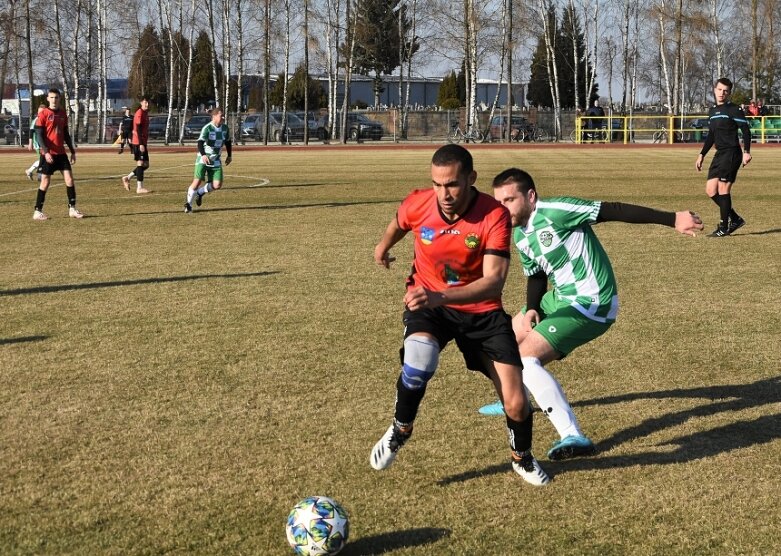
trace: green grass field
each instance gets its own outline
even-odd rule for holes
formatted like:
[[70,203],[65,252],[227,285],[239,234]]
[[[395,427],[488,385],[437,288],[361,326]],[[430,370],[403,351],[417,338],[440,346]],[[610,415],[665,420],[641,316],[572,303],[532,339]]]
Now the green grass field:
[[[139,198],[122,190],[118,176],[132,168],[130,157],[84,151],[75,167],[82,221],[67,219],[64,186],[50,188],[45,209],[50,222],[31,221],[36,188],[21,172],[31,161],[30,154],[0,152],[5,178],[0,185],[0,381],[0,554],[289,554],[283,531],[288,510],[301,498],[317,493],[338,499],[352,516],[347,554],[773,554],[781,547],[781,386],[779,375],[781,352],[781,237],[780,148],[755,148],[753,163],[739,174],[733,202],[748,224],[731,238],[683,237],[669,228],[611,223],[596,226],[618,276],[622,307],[618,322],[606,335],[551,366],[600,452],[595,457],[556,463],[544,458],[556,432],[540,413],[535,420],[535,453],[555,480],[546,488],[533,488],[510,471],[504,418],[478,416],[476,408],[495,399],[488,380],[466,371],[456,347],[448,346],[421,409],[414,436],[391,469],[378,473],[368,466],[369,449],[389,425],[395,396],[404,279],[411,265],[411,239],[396,246],[397,264],[387,271],[373,264],[372,251],[400,201],[412,188],[429,186],[430,149],[303,149],[236,152],[224,189],[206,197],[202,209],[186,216],[181,210],[195,155],[153,152],[146,183],[155,194]],[[705,175],[693,170],[698,146],[683,148],[473,148],[480,190],[490,191],[490,178],[508,165],[530,170],[542,196],[563,194],[698,211],[712,231],[718,209],[704,194]],[[516,258],[505,291],[506,309],[516,313],[524,299],[525,283]]]

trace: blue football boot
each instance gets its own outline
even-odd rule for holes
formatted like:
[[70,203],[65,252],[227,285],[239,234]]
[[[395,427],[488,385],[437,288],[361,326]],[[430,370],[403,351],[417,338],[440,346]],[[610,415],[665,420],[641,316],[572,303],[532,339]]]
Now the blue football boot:
[[596,448],[591,440],[584,436],[570,435],[554,443],[551,448],[547,453],[547,457],[553,461],[557,461],[575,458],[575,457],[592,455],[596,452]]

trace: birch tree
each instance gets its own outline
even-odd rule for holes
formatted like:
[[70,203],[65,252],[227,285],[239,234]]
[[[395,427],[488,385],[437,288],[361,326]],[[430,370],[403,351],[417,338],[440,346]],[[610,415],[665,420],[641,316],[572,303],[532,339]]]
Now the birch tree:
[[543,29],[543,33],[548,71],[549,84],[553,101],[554,117],[554,134],[558,141],[561,136],[561,105],[560,101],[557,57],[555,39],[556,41],[555,17],[550,17],[556,11],[550,0],[538,0],[538,10],[542,21]]

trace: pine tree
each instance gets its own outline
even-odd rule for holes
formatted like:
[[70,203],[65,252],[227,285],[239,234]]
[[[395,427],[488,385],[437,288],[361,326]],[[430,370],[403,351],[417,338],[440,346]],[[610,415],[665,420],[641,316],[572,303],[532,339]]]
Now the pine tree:
[[458,88],[457,77],[454,70],[450,74],[444,77],[440,85],[437,98],[437,104],[444,109],[450,109],[450,110],[458,108],[462,105],[458,95]]
[[[355,46],[353,62],[355,70],[358,74],[374,77],[375,104],[379,101],[379,96],[382,91],[382,75],[390,75],[403,62],[399,58],[399,26],[401,21],[401,34],[406,37],[412,24],[406,14],[406,5],[399,0],[358,0],[355,9],[357,13],[355,33]],[[416,40],[407,51],[413,54],[418,50],[419,46]],[[347,49],[343,44],[342,49]]]
[[[303,64],[298,66],[292,78],[288,84],[288,108],[295,110],[304,110],[304,94],[305,72]],[[316,80],[309,77],[308,82],[308,94],[310,111],[314,108],[321,108],[327,106],[327,98],[324,90],[321,84]],[[283,83],[284,75],[280,74],[274,87],[269,94],[269,101],[271,105],[281,106],[283,102]]]
[[152,104],[159,106],[166,105],[167,99],[165,66],[165,48],[158,34],[153,26],[149,25],[144,28],[139,39],[138,47],[132,58],[131,67],[128,77],[128,93],[131,98],[139,99],[143,96],[147,96]]
[[[202,30],[198,35],[194,46],[192,68],[191,93],[191,105],[196,106],[203,104],[208,104],[214,101],[214,89],[212,75],[212,65],[213,61],[211,40],[208,33]],[[217,61],[217,70],[218,82],[222,83],[222,66]]]
[[[575,39],[579,60],[578,69],[578,83],[584,83],[587,73],[591,71],[591,65],[587,58],[582,30],[577,14],[572,12],[567,8],[564,13],[561,25],[557,27],[555,11],[550,14],[552,25],[556,30],[555,46],[559,83],[559,91],[562,108],[573,108],[575,103],[574,77],[575,71],[573,64],[573,35]],[[541,35],[538,39],[537,45],[531,61],[531,74],[528,87],[527,98],[532,105],[551,108],[553,104],[549,82],[549,74],[544,37]],[[598,86],[595,82],[592,91],[591,98],[595,96]],[[586,99],[580,98],[580,108],[585,108]]]

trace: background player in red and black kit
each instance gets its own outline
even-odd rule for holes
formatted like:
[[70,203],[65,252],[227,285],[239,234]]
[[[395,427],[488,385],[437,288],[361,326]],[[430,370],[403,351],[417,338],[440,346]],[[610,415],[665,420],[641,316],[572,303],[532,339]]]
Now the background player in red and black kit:
[[[69,133],[67,113],[60,106],[60,92],[56,89],[50,89],[47,95],[48,106],[39,113],[35,128],[41,152],[39,169],[41,176],[33,217],[34,220],[48,220],[48,216],[43,211],[46,193],[50,183],[52,174],[56,171],[61,171],[65,182],[70,217],[80,219],[84,216],[76,207],[76,191],[72,173],[71,165],[76,163],[76,151]],[[66,144],[71,152],[70,161],[65,151]]]
[[402,368],[396,385],[397,393],[394,421],[372,450],[369,461],[374,469],[382,470],[392,464],[400,447],[410,438],[414,422],[427,385],[438,365],[440,351],[453,339],[464,356],[467,368],[481,372],[491,379],[504,404],[512,454],[512,469],[526,481],[535,485],[544,485],[550,480],[531,453],[532,433],[532,415],[523,385],[522,366],[509,315],[503,310],[501,295],[510,265],[511,222],[509,212],[493,197],[477,191],[473,186],[477,178],[470,153],[459,145],[446,145],[435,152],[431,164],[432,189],[414,191],[401,203],[396,216],[389,224],[374,253],[375,263],[388,268],[393,259],[389,250],[411,231],[414,235],[414,263],[404,298],[404,340],[401,352]]
[[[715,143],[717,151],[709,167],[705,193],[720,207],[720,219],[718,227],[709,236],[714,237],[724,237],[730,235],[746,223],[732,208],[731,189],[740,167],[748,164],[753,159],[750,153],[751,141],[750,127],[742,109],[728,100],[732,89],[732,81],[726,78],[719,78],[714,87],[714,95],[716,103],[709,111],[709,132],[695,164],[697,171],[701,171],[704,157]],[[742,131],[744,147],[741,152],[737,129]]]
[[140,108],[134,113],[131,144],[133,150],[134,158],[136,162],[136,166],[132,172],[126,176],[122,176],[122,183],[124,188],[129,191],[130,187],[129,182],[131,178],[135,177],[137,182],[136,194],[141,194],[150,193],[144,186],[144,171],[149,168],[148,140],[149,120],[148,112],[149,106],[149,102],[147,97],[142,97],[140,101]]

